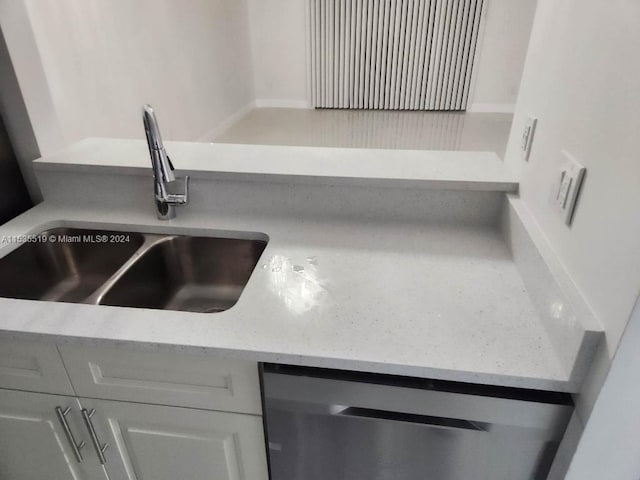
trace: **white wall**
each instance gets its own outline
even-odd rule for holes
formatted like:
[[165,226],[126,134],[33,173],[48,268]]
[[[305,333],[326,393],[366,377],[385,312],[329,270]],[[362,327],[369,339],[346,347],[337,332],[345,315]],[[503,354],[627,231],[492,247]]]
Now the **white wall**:
[[[590,426],[589,412],[595,402],[640,290],[640,155],[636,144],[640,127],[640,96],[639,92],[640,64],[637,47],[640,43],[640,2],[629,0],[539,0],[505,161],[520,174],[520,195],[563,264],[606,332],[606,344],[576,400],[581,421],[588,421],[581,442],[592,442],[599,430]],[[567,227],[551,206],[552,189],[557,180],[562,149],[569,152],[588,168],[572,226]],[[522,161],[519,151],[521,132],[528,113],[539,117],[529,162]],[[620,429],[618,442],[611,442],[600,453],[603,462],[615,455],[616,450],[632,448],[624,431]],[[631,477],[588,475],[571,477],[587,480],[605,478],[631,478]]]
[[[308,106],[307,27],[306,0],[248,0],[251,29],[255,82],[256,101],[259,106]],[[475,67],[475,85],[469,103],[469,111],[513,112],[535,10],[536,0],[485,0],[485,9],[483,13],[483,33]]]
[[306,0],[248,0],[256,103],[260,106],[308,107],[307,78],[307,27]]
[[474,72],[475,84],[469,104],[468,111],[496,111],[513,112],[515,107],[536,7],[538,0],[486,0],[483,15],[484,27]]
[[[6,4],[25,4],[29,24],[2,25],[3,29],[31,29],[43,67],[45,79],[65,145],[89,136],[142,137],[140,106],[146,102],[151,103],[156,109],[164,136],[168,139],[195,140],[220,126],[231,116],[253,101],[253,84],[246,0],[135,0],[0,0]],[[24,60],[18,58],[24,51],[15,37],[7,36],[9,51],[18,63]],[[19,80],[29,81],[27,73],[14,63]]]
[[[640,127],[640,57],[636,54],[640,41],[640,3],[628,0],[611,0],[605,3],[598,0],[539,0],[539,4],[512,131],[505,161],[521,172],[521,195],[597,316],[607,329],[607,344],[611,353],[615,350],[640,288],[640,154],[636,143]],[[566,227],[550,206],[551,189],[558,175],[562,149],[566,149],[587,167],[587,175],[571,228]],[[519,158],[519,146],[522,127],[528,112],[539,118],[530,160],[527,164]]]
[[[65,146],[65,143],[59,118],[53,102],[52,93],[47,81],[38,46],[31,25],[26,4],[23,0],[0,0],[0,25],[12,66],[13,71],[18,83],[37,144],[37,148],[41,153],[54,151]],[[22,139],[18,144],[14,144],[14,148],[18,150],[26,149],[33,150],[28,144],[28,139]],[[11,111],[9,116],[14,117],[22,114],[20,105],[14,105],[16,112]],[[11,83],[11,74],[5,69],[6,80]],[[24,164],[25,170],[30,170],[30,164]],[[32,177],[33,173],[28,173],[26,177]],[[16,136],[12,136],[12,141],[16,141]],[[8,92],[3,92],[4,97]],[[11,103],[5,103],[9,107]]]

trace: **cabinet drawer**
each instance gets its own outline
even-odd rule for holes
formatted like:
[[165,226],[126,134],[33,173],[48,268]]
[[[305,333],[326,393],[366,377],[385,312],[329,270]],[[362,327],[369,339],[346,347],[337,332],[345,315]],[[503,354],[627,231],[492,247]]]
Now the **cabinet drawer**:
[[205,354],[191,354],[179,352],[154,352],[115,347],[100,347],[67,344],[58,346],[76,393],[80,396],[96,398],[188,407],[244,413],[261,414],[261,401],[257,363],[243,360],[227,359]]
[[56,345],[52,343],[25,341],[2,337],[0,341],[0,388],[4,388],[65,395],[75,395],[65,370],[64,365],[57,350]]

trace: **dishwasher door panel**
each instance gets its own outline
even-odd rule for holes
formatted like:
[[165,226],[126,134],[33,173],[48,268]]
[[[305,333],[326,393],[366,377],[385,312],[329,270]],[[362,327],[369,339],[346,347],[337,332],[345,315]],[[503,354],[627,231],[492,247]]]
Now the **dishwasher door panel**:
[[272,480],[545,480],[573,409],[569,395],[431,380],[265,364],[263,375],[265,413]]
[[267,414],[272,480],[480,480],[546,479],[548,467],[543,457],[557,448],[557,442],[503,431],[494,432],[460,427],[435,426],[404,421],[307,412],[269,408]]

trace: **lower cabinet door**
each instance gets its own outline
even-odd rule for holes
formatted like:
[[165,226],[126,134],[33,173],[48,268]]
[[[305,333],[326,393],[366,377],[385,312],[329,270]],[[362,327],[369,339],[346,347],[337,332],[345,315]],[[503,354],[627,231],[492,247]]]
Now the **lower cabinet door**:
[[[76,398],[72,397],[7,390],[0,390],[0,479],[25,480],[53,479],[58,480],[106,480],[106,475],[98,460],[90,449],[89,438],[80,418],[80,404]],[[85,445],[77,450],[78,458],[71,443],[73,440],[78,446],[84,441]],[[56,412],[56,407],[60,408],[60,414]],[[65,416],[59,416],[68,409]]]
[[104,450],[105,466],[110,480],[175,480],[179,479],[200,480],[268,480],[268,473],[262,421],[260,416],[125,402],[80,398],[81,403],[87,416],[93,411],[90,419],[96,440],[92,446]]

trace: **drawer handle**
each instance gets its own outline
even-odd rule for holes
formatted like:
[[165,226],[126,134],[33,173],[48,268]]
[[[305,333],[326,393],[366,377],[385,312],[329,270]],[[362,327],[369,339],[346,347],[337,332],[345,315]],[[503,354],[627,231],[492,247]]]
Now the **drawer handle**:
[[104,453],[110,445],[106,442],[102,445],[101,445],[96,433],[95,429],[92,423],[91,419],[95,413],[95,409],[91,409],[89,412],[85,407],[81,411],[84,422],[89,432],[90,436],[92,442],[97,455],[101,464],[103,465],[106,463],[106,459]]
[[74,436],[72,431],[68,423],[66,416],[70,413],[71,409],[70,407],[67,407],[63,410],[59,405],[55,409],[56,414],[63,428],[66,437],[71,446],[73,452],[76,459],[78,463],[82,463],[83,461],[81,450],[86,444],[84,441],[77,443]]

